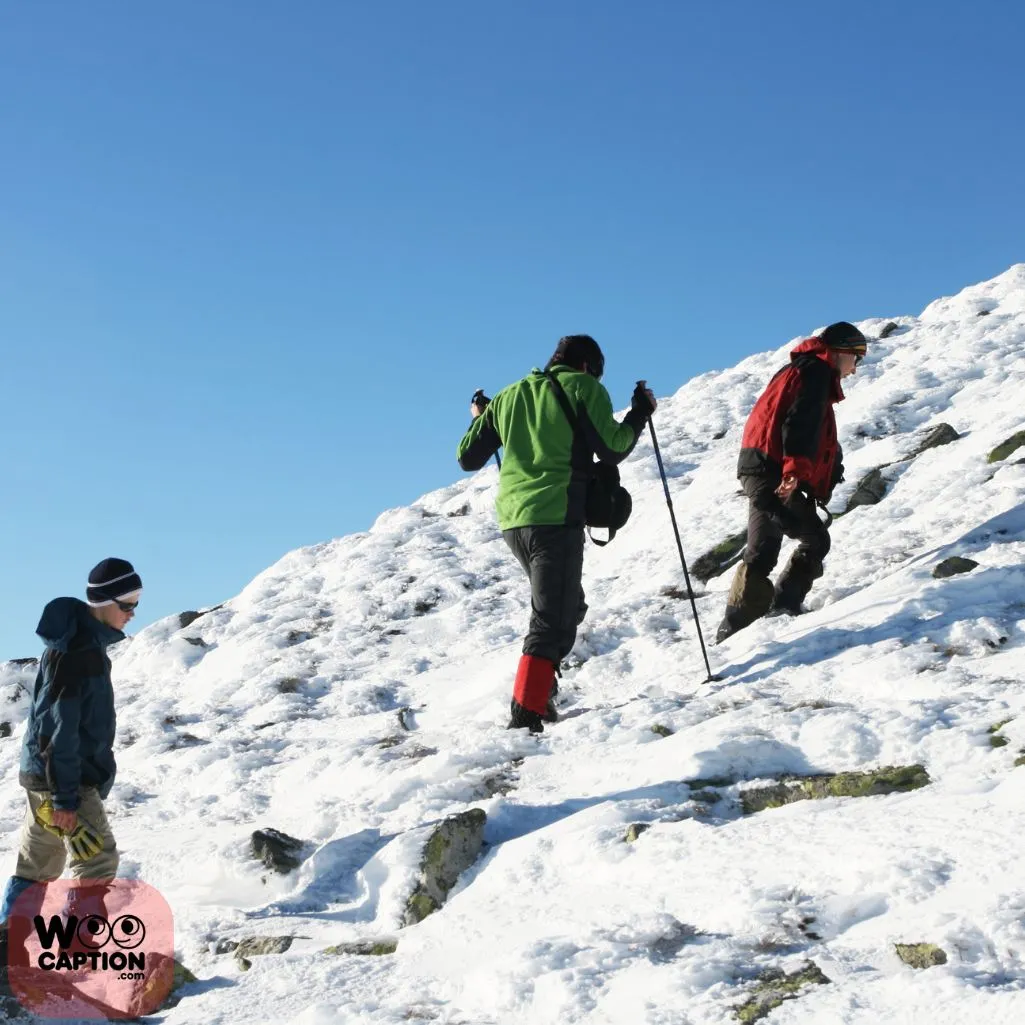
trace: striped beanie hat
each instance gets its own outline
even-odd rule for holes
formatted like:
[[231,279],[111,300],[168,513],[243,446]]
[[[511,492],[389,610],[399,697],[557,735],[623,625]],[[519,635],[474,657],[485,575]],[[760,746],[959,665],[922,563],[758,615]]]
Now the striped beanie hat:
[[142,589],[142,582],[131,563],[126,560],[112,557],[105,559],[95,566],[89,574],[86,592],[88,604],[94,607],[99,607],[111,604],[116,600],[135,597]]
[[837,322],[824,329],[819,337],[821,341],[834,351],[853,353],[863,357],[867,350],[867,342],[865,337],[859,329],[847,322]]

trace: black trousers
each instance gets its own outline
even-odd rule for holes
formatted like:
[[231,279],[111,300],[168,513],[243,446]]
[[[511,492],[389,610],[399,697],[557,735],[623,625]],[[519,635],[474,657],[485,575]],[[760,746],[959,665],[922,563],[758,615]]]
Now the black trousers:
[[581,582],[584,541],[584,528],[555,525],[542,525],[515,528],[503,531],[503,537],[529,578],[531,587],[531,614],[528,631],[522,649],[523,653],[550,660],[557,665],[572,650],[578,625],[583,621],[587,608]]
[[753,476],[744,476],[741,483],[749,500],[749,517],[747,547],[743,559],[747,571],[745,575],[745,605],[750,603],[752,589],[762,593],[778,560],[784,535],[800,542],[775,587],[775,603],[789,608],[798,608],[815,580],[823,575],[823,562],[830,549],[831,542],[827,527],[819,518],[814,500],[801,492],[795,492],[785,501],[776,496],[774,480]]

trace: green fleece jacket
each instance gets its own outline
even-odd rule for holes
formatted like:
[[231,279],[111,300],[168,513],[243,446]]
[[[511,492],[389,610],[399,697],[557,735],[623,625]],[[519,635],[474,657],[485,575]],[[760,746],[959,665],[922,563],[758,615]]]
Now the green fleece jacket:
[[609,393],[593,376],[564,365],[555,365],[551,371],[561,385],[579,420],[574,432],[545,374],[535,367],[528,376],[498,392],[481,415],[475,419],[457,448],[457,459],[464,470],[480,470],[500,447],[504,449],[496,507],[500,529],[554,524],[583,526],[587,483],[594,455],[602,462],[617,464],[631,452],[645,423],[644,415],[632,409],[620,424],[615,420]]

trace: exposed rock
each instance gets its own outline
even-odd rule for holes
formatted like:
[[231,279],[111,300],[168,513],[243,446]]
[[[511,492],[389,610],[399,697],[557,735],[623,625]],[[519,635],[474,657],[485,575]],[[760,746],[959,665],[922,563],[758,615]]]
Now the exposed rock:
[[192,610],[179,613],[179,629],[183,629],[192,624],[195,620],[212,612],[217,611],[223,608],[223,604],[219,604],[208,609],[197,611]]
[[[178,991],[186,985],[198,981],[197,977],[183,964],[175,959],[156,954],[147,954],[147,963],[146,980],[141,990],[134,994],[129,1006],[116,1016],[122,1019],[126,1018],[134,1019],[172,1008],[183,999]],[[160,994],[166,994],[161,1001]],[[158,1005],[154,1006],[155,1001],[159,1001]]]
[[677,599],[688,599],[692,596],[690,592],[675,585],[671,585],[663,588],[660,592],[662,596]]
[[413,717],[413,710],[406,705],[397,711],[397,716],[400,727],[406,731],[412,731],[415,727],[415,723]]
[[517,770],[523,762],[523,758],[517,758],[507,765],[483,777],[474,788],[474,795],[478,798],[489,798],[497,796],[504,796],[512,792],[518,786],[519,778]]
[[8,664],[22,668],[34,667],[38,665],[38,657],[30,657],[28,658],[17,658],[8,660]]
[[635,823],[630,825],[624,838],[624,842],[631,843],[635,842],[642,834],[651,828],[651,823]]
[[0,724],[0,738],[6,738],[12,736],[12,726],[10,722],[6,721],[2,721]]
[[750,814],[804,800],[837,797],[864,797],[911,791],[930,784],[931,779],[922,765],[881,768],[864,772],[851,772],[802,777],[788,775],[775,785],[754,787],[743,791],[740,795],[743,814]]
[[988,462],[992,463],[1004,460],[1019,448],[1025,445],[1025,430],[1021,430],[1016,433],[994,448],[990,453],[988,457]]
[[693,793],[704,788],[727,787],[733,785],[736,781],[733,777],[727,776],[717,776],[713,777],[696,778],[684,781]]
[[944,560],[935,567],[932,574],[933,578],[942,579],[969,572],[980,565],[973,560],[957,556],[953,556]]
[[875,468],[862,478],[859,482],[847,505],[845,512],[849,512],[859,506],[869,506],[878,504],[885,495],[887,487],[887,483],[883,476],[880,468]]
[[906,458],[915,458],[926,450],[948,444],[959,439],[960,435],[953,427],[945,423],[940,423],[929,429],[922,437],[914,449]]
[[750,998],[743,1004],[734,1009],[737,1019],[744,1024],[760,1020],[785,1001],[797,997],[804,988],[813,984],[829,984],[831,980],[811,961],[807,961],[802,969],[788,975],[779,970],[771,970],[762,974],[751,991]]
[[298,692],[301,682],[300,677],[290,676],[280,680],[277,685],[277,690],[283,694],[289,694]]
[[661,724],[656,723],[650,727],[652,732],[663,738],[671,736],[675,733],[673,730]]
[[469,503],[465,503],[456,509],[449,512],[445,515],[452,518],[466,516],[471,512]]
[[721,573],[740,552],[745,547],[747,540],[747,533],[746,529],[725,539],[712,549],[700,556],[693,564],[690,571],[692,576],[699,581],[704,582]]
[[1014,763],[1014,767],[1025,766],[1025,749],[1022,749],[1019,754]]
[[447,818],[434,829],[425,845],[421,862],[420,878],[414,891],[408,899],[404,919],[404,925],[416,924],[443,905],[461,873],[474,864],[483,843],[483,832],[487,817],[483,810],[475,808]]
[[236,960],[241,970],[248,971],[251,966],[251,958],[255,956],[263,956],[284,953],[291,947],[293,936],[275,936],[273,937],[251,937],[243,940],[239,943],[234,952]]
[[251,848],[253,856],[263,862],[266,867],[283,874],[290,872],[299,866],[302,860],[303,841],[272,828],[253,831],[251,838]]
[[649,949],[654,960],[661,961],[671,960],[688,943],[698,935],[698,930],[691,926],[674,919],[667,931],[650,945]]
[[993,748],[1000,748],[1008,745],[1009,741],[999,733],[1005,726],[1010,723],[1013,719],[1006,719],[989,727],[987,732],[990,736],[990,746]]
[[221,955],[234,952],[239,947],[239,942],[234,940],[223,939],[216,942],[213,953],[216,955]]
[[899,329],[899,325],[892,321],[890,321],[884,325],[880,330],[877,337],[881,340],[887,338],[895,331]]
[[940,965],[947,963],[947,955],[940,947],[927,943],[919,943],[915,944],[895,944],[895,949],[898,956],[903,962],[913,968],[923,969]]
[[209,646],[202,638],[198,637],[186,637],[183,639],[192,645],[205,648]]
[[343,943],[324,949],[322,953],[332,955],[382,956],[394,953],[397,948],[397,941],[389,939],[385,940]]

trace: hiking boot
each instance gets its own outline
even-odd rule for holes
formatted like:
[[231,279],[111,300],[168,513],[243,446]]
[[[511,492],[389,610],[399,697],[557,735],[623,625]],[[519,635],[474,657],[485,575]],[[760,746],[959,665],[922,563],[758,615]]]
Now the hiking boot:
[[553,679],[552,688],[547,703],[545,712],[542,716],[543,721],[549,723],[555,723],[559,721],[559,713],[555,702],[558,694],[558,681]]
[[511,717],[507,729],[528,728],[531,733],[540,733],[544,731],[543,719],[540,714],[527,710],[513,699],[511,703]]

